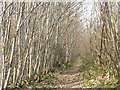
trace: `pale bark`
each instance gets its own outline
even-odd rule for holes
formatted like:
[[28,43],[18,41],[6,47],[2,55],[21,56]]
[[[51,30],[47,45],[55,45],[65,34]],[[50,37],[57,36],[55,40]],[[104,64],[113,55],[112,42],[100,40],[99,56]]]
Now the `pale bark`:
[[12,49],[11,54],[9,62],[9,67],[7,75],[4,86],[5,89],[7,86],[10,75],[11,70],[12,68],[12,64],[14,52],[15,44],[16,38],[15,37],[13,38]]

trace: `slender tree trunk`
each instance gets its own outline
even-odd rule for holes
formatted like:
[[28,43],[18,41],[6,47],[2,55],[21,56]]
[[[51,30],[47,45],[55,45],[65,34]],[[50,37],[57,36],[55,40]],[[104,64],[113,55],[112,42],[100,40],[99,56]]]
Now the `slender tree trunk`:
[[[118,47],[119,57],[120,55],[120,0],[118,3],[118,39],[119,37],[118,43]],[[119,67],[119,77],[120,75],[120,66]],[[120,65],[120,60],[119,59],[119,63]]]
[[119,55],[120,53],[120,2],[119,0],[118,7],[118,34],[119,38],[118,45]]
[[[3,31],[1,27],[0,25],[0,28],[0,90],[2,89],[2,82],[3,76],[2,76],[3,74],[2,70],[3,64],[2,65],[3,61],[3,53],[4,55],[3,48],[4,48],[3,45]],[[0,2],[0,12],[2,12],[2,4]],[[2,16],[0,16],[0,24],[1,26],[2,24]]]

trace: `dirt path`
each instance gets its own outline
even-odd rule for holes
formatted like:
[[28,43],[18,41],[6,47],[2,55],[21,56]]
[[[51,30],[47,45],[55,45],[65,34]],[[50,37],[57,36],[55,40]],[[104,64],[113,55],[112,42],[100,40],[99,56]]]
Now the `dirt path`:
[[81,63],[82,65],[82,59],[81,61],[79,56],[76,63],[76,64],[68,70],[64,71],[61,75],[58,71],[58,73],[55,73],[55,77],[57,77],[59,81],[60,82],[55,83],[57,84],[52,87],[54,88],[81,88],[82,87],[81,84],[81,78],[83,78],[79,76],[81,76],[79,71],[80,67]]
[[81,77],[80,73],[79,69],[80,71],[80,66],[82,65],[82,61],[79,56],[78,58],[75,65],[74,65],[70,68],[67,70],[66,70],[61,74],[59,71],[54,73],[54,77],[57,78],[55,82],[54,83],[54,79],[50,80],[45,81],[47,80],[42,80],[44,81],[40,83],[35,86],[39,88],[41,86],[48,86],[54,88],[82,88],[82,75]]

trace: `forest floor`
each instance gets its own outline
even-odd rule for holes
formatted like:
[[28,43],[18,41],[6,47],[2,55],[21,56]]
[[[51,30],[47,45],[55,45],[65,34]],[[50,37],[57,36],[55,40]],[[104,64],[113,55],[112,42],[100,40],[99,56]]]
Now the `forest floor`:
[[38,88],[113,88],[117,87],[119,83],[117,79],[114,77],[116,76],[109,74],[114,72],[111,72],[107,71],[107,68],[102,66],[102,67],[95,64],[95,61],[92,59],[88,59],[82,58],[79,56],[75,61],[70,63],[67,65],[63,65],[61,68],[59,67],[56,72],[46,75],[41,82],[36,84],[35,87]]
[[[42,82],[36,85],[38,86],[35,86],[39,88],[39,86],[47,86],[53,88],[82,88],[82,84],[81,80],[82,82],[81,74],[79,70],[80,70],[80,66],[82,65],[82,61],[79,56],[78,58],[71,67],[70,67],[65,70],[60,70],[60,69],[56,72],[50,76],[50,74],[47,78],[47,80],[45,80]],[[52,79],[52,80],[49,79],[53,78]]]
[[30,81],[31,83],[26,87],[41,88],[43,89],[48,88],[70,88],[68,89],[73,88],[113,88],[118,87],[118,85],[120,86],[119,80],[115,77],[113,73],[115,72],[111,72],[107,70],[107,67],[100,66],[95,64],[95,61],[92,59],[87,59],[79,56],[76,60],[73,61],[75,62],[70,62],[70,63],[65,65],[64,63],[61,67],[55,68],[55,72],[47,74],[48,75],[42,75],[40,81],[41,82],[34,81]]

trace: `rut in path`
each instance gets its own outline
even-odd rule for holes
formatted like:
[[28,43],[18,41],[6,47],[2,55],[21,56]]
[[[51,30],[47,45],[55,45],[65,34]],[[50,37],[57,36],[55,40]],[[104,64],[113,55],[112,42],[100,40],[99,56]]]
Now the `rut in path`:
[[77,60],[76,64],[68,70],[64,71],[61,75],[60,72],[55,73],[55,77],[57,77],[59,81],[60,82],[56,83],[57,84],[51,87],[55,88],[81,88],[82,87],[81,84],[82,86],[81,82],[81,78],[82,78],[80,74],[80,70],[79,72],[80,68],[81,64],[82,66],[82,59],[81,61],[80,57],[78,57]]

